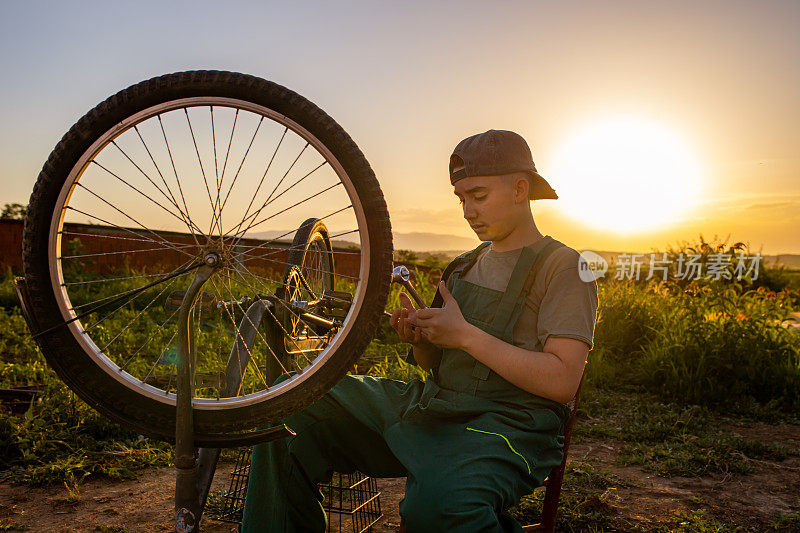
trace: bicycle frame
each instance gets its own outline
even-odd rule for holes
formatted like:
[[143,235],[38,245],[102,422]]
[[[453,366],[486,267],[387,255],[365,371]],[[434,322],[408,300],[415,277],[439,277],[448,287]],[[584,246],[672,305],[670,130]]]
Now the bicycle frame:
[[[191,311],[205,282],[210,278],[219,259],[213,254],[208,254],[206,264],[198,269],[189,287],[185,292],[179,313],[179,330],[175,458],[176,473],[175,510],[176,532],[189,533],[199,525],[213,479],[221,448],[195,448],[191,404],[193,393],[195,353],[193,343],[193,322],[191,318]],[[224,397],[237,395],[252,350],[258,329],[269,307],[276,307],[275,294],[251,303],[240,323],[237,336],[226,366]],[[253,433],[259,444],[294,435],[293,431],[283,423],[275,427]],[[339,323],[314,314],[309,311],[299,313],[300,319],[311,320],[329,328],[338,327]],[[324,297],[312,302],[291,302],[292,307],[314,309],[327,303]],[[297,272],[303,285],[308,285],[301,272]],[[267,374],[267,378],[272,382],[279,376]]]
[[[202,287],[212,276],[219,261],[215,253],[209,253],[206,257],[206,264],[198,268],[188,289],[184,292],[178,315],[178,342],[175,444],[174,460],[176,469],[175,502],[175,530],[180,533],[190,533],[199,530],[199,525],[215,472],[221,448],[197,448],[194,443],[193,411],[192,407],[195,355],[192,309],[200,296]],[[237,393],[250,357],[258,329],[268,308],[276,308],[275,294],[253,301],[249,306],[239,326],[239,332],[231,351],[226,367],[224,397],[232,396]],[[341,323],[313,313],[319,307],[342,308],[340,299],[328,294],[317,300],[290,302],[291,306],[299,310],[298,317],[329,329],[340,327]],[[29,311],[31,306],[24,278],[18,277],[14,281],[15,289],[27,324],[32,335],[36,336],[41,330]],[[294,435],[293,431],[283,423],[273,427],[253,432],[249,436],[249,444],[263,443]],[[297,272],[303,285],[309,286],[301,272]],[[274,382],[278,376],[268,374],[267,378]],[[236,303],[243,304],[250,302],[243,300]]]

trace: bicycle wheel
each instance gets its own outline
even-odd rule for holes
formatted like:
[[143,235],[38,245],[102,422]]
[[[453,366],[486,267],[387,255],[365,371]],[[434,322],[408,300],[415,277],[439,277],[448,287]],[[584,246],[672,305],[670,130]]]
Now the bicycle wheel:
[[[331,333],[335,328],[325,322],[330,322],[328,310],[324,304],[327,295],[329,301],[346,301],[347,295],[333,295],[334,285],[334,275],[333,252],[327,228],[321,220],[311,217],[303,223],[294,237],[283,278],[283,285],[275,294],[289,304],[279,308],[282,325],[277,333],[283,340],[283,352],[287,355],[307,357],[318,352],[329,342]],[[298,309],[303,308],[307,313],[289,311],[293,306]]]
[[[107,416],[145,434],[169,440],[174,435],[176,318],[182,295],[202,262],[213,255],[216,267],[193,308],[195,365],[194,418],[197,445],[219,445],[219,437],[277,421],[314,401],[341,379],[372,338],[388,294],[392,246],[388,212],[374,173],[355,143],[337,123],[308,100],[279,85],[248,75],[213,70],[168,74],[131,86],[104,101],[79,120],[56,146],[41,171],[32,194],[25,225],[23,251],[26,281],[40,333],[36,338],[50,365],[80,397]],[[299,251],[291,239],[299,222],[313,217],[332,230],[323,239],[331,267],[320,280],[346,294],[343,317],[313,357],[295,358],[296,368],[283,367],[269,336],[258,330],[238,394],[222,398],[225,364],[246,317],[245,304],[272,295],[286,284],[281,276]],[[300,309],[285,298],[274,298],[264,318],[282,326],[277,313],[299,320]],[[274,386],[264,375],[266,367],[273,365],[296,374]],[[334,274],[333,257],[348,268]]]

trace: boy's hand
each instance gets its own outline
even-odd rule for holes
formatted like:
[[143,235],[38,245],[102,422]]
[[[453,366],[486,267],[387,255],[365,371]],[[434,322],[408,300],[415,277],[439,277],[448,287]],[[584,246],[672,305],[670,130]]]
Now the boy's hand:
[[417,315],[418,311],[415,309],[411,300],[404,291],[399,294],[400,301],[403,307],[399,309],[394,310],[390,320],[390,324],[397,333],[401,341],[416,345],[426,341],[423,336],[420,328],[416,327]]
[[472,326],[464,319],[457,302],[447,288],[444,282],[440,282],[439,289],[444,301],[442,308],[424,308],[416,311],[416,323],[424,336],[433,344],[446,348],[462,348],[468,332]]

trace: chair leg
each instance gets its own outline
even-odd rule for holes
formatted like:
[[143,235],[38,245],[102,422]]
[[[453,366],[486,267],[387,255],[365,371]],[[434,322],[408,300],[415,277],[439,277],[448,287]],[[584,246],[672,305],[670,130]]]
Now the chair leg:
[[564,463],[551,472],[551,478],[546,488],[542,514],[542,530],[546,533],[551,533],[555,531],[555,526],[560,497],[561,487],[563,479],[564,469]]
[[563,478],[567,460],[567,456],[571,439],[572,429],[577,417],[577,411],[582,385],[585,375],[586,366],[584,364],[584,370],[576,392],[571,404],[571,411],[565,427],[562,462],[551,470],[546,487],[542,513],[542,523],[523,527],[523,531],[542,531],[548,533],[554,532]]

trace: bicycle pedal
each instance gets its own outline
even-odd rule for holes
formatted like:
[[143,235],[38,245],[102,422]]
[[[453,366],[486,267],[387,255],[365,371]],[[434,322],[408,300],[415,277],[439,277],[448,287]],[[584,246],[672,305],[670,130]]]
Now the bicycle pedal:
[[334,291],[325,291],[322,298],[325,306],[334,309],[341,309],[348,310],[352,304],[353,296],[351,293],[344,291]]
[[[213,311],[217,309],[217,300],[213,294],[205,292],[201,292],[194,307],[195,312],[200,311],[201,317],[206,318],[212,315]],[[169,293],[164,304],[165,311],[175,311],[179,309],[183,302],[186,292],[185,290],[178,290]]]

